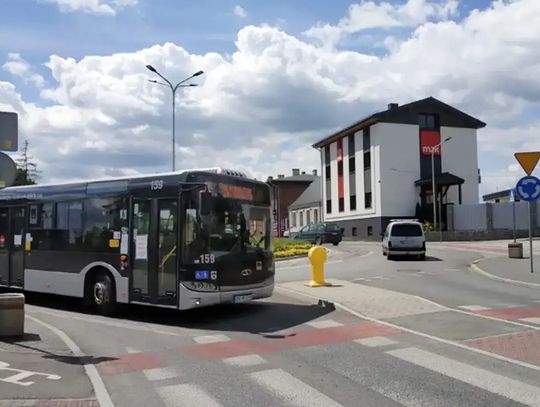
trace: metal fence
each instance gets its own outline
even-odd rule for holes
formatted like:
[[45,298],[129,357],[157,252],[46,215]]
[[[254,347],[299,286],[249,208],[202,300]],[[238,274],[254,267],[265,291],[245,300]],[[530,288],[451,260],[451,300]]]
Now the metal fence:
[[[450,230],[459,231],[483,231],[516,230],[527,230],[529,226],[529,204],[526,202],[506,202],[504,203],[487,203],[471,205],[455,205],[449,213],[452,218],[448,222]],[[531,215],[534,229],[540,228],[540,205],[532,203]]]

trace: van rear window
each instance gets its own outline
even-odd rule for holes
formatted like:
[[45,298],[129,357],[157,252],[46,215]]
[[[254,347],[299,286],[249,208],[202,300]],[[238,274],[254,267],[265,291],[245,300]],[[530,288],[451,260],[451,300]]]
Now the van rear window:
[[414,224],[397,224],[392,226],[391,232],[392,236],[409,237],[417,237],[422,236],[422,230],[420,225]]

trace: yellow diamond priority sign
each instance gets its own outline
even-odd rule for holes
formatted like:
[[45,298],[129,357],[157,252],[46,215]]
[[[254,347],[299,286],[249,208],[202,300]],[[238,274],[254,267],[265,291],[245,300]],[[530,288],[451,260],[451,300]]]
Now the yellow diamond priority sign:
[[514,155],[517,160],[525,172],[530,176],[537,164],[540,159],[540,151],[537,152],[523,152],[515,153]]

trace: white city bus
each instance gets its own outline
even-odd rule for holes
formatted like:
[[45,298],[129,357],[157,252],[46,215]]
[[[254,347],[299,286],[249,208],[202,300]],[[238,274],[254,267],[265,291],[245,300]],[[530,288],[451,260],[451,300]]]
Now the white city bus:
[[32,291],[57,294],[82,298],[102,313],[111,313],[116,303],[136,303],[185,309],[223,303],[235,303],[271,296],[274,286],[274,262],[271,250],[270,191],[265,183],[250,179],[236,171],[215,168],[203,170],[189,170],[172,173],[57,185],[41,185],[6,188],[0,191],[0,285]]

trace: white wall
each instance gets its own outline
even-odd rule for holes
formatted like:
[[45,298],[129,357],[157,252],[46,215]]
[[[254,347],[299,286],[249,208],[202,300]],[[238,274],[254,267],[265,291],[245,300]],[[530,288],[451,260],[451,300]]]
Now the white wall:
[[[477,147],[477,131],[474,129],[441,127],[441,140],[451,137],[453,138],[442,146],[442,172],[449,172],[459,177],[463,178],[465,182],[462,186],[462,204],[474,204],[479,202],[478,166]],[[451,186],[447,195],[447,202],[458,204],[458,186]]]
[[[324,148],[321,154],[321,173],[323,185],[323,215],[325,220],[342,220],[380,216],[414,216],[417,202],[420,202],[420,189],[415,186],[415,181],[420,179],[420,160],[419,129],[417,125],[386,123],[377,123],[371,127],[371,156],[372,208],[364,209],[363,135],[363,130],[355,133],[356,163],[356,191],[358,202],[356,210],[350,211],[349,188],[348,139],[343,137],[344,201],[344,212],[338,212],[337,142],[330,143],[331,181],[331,196],[332,206],[331,213],[326,213],[326,183],[324,169]],[[441,140],[451,136],[453,138],[442,147],[442,172],[449,172],[464,179],[466,183],[462,184],[462,204],[477,204],[479,196],[477,146],[476,129],[441,127]],[[448,192],[447,202],[458,204],[458,186],[451,186]]]
[[330,215],[338,213],[338,182],[337,159],[337,142],[335,142],[330,145],[330,156],[331,178],[331,206],[332,206]]
[[[300,228],[308,224],[307,220],[308,212],[310,219],[309,224],[316,223],[322,221],[321,216],[321,208],[315,206],[313,207],[308,207],[300,209],[292,210],[288,211],[290,212],[291,223],[290,224],[291,227]],[[296,226],[293,226],[292,219],[296,215]],[[316,218],[315,216],[315,212],[318,212]],[[303,218],[303,222],[299,222],[302,220]]]
[[420,201],[419,188],[415,186],[415,181],[420,179],[419,129],[418,125],[413,125],[386,123],[378,123],[372,127],[372,134],[380,147],[380,188],[381,194],[378,203],[382,205],[380,210],[381,216],[415,216],[416,203]]
[[[357,210],[350,211],[349,165],[348,137],[343,138],[343,160],[344,204],[344,211],[339,213],[338,196],[337,152],[337,142],[330,144],[331,172],[332,200],[332,211],[329,215],[325,210],[324,218],[329,221],[342,220],[380,216],[380,187],[377,181],[379,178],[379,171],[378,167],[379,157],[379,146],[375,144],[375,140],[372,126],[370,153],[371,151],[371,174],[372,208],[365,209],[364,204],[364,187],[363,154],[363,131],[355,132],[355,166],[357,205]],[[323,198],[325,195],[325,190],[323,185]],[[325,181],[323,171],[323,184]]]

